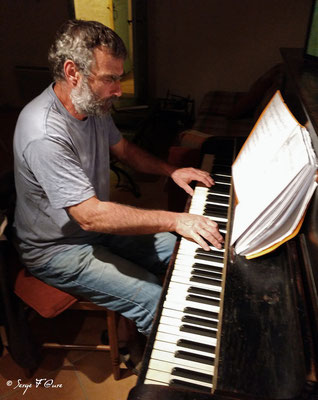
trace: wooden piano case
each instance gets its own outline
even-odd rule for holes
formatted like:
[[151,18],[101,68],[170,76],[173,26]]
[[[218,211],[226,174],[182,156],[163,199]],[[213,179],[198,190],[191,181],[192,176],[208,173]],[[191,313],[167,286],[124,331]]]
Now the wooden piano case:
[[[317,370],[318,366],[318,203],[317,190],[308,210],[301,232],[293,239],[266,256],[250,260],[231,254],[230,248],[226,268],[226,278],[219,351],[217,355],[217,370],[214,376],[213,393],[205,393],[200,391],[175,387],[143,384],[148,364],[155,332],[159,322],[159,315],[154,324],[154,334],[149,339],[145,354],[143,367],[136,386],[129,395],[129,400],[165,400],[260,399],[303,399],[318,400]],[[315,151],[318,156],[318,67],[306,63],[302,56],[302,49],[281,49],[289,77],[283,97],[289,101],[288,105],[298,120],[306,126],[310,133]],[[166,278],[165,286],[169,285],[169,273]]]

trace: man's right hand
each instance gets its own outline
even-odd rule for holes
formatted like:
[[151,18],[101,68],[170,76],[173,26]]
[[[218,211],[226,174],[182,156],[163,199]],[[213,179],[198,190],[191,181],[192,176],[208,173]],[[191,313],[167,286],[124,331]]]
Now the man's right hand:
[[192,240],[196,242],[205,250],[210,250],[209,243],[210,243],[220,250],[223,246],[224,240],[218,229],[218,224],[206,217],[199,215],[184,213],[178,215],[176,223],[176,232],[187,239]]

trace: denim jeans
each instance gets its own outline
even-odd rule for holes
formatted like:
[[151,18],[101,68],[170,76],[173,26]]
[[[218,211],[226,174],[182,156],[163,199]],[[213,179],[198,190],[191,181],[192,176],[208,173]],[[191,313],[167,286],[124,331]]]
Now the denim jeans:
[[46,265],[40,268],[32,268],[31,273],[47,283],[69,293],[88,299],[92,302],[118,312],[129,319],[135,321],[137,327],[140,332],[146,335],[150,333],[153,320],[161,293],[161,284],[158,275],[165,272],[175,245],[176,237],[170,233],[159,233],[154,235],[127,236],[107,235],[102,235],[100,240],[94,244],[78,245],[73,245],[71,249],[54,256]]

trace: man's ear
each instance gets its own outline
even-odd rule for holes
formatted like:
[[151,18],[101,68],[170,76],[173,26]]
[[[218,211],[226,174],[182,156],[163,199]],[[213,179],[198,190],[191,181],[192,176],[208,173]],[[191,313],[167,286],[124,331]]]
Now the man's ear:
[[71,85],[75,87],[77,84],[79,80],[80,76],[80,74],[75,64],[72,60],[66,60],[64,64],[64,71],[66,80],[71,83]]

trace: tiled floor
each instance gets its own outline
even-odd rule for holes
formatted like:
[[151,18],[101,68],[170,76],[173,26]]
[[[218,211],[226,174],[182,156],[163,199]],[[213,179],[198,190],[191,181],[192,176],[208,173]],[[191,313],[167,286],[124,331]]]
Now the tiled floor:
[[[23,370],[15,364],[7,352],[0,358],[0,399],[13,400],[17,399],[66,400],[126,400],[130,389],[135,385],[137,377],[122,365],[122,377],[118,382],[112,378],[109,352],[103,352],[50,350],[46,349],[43,353],[43,361],[30,380],[26,378]],[[52,320],[45,320],[38,317],[31,319],[32,323],[38,335],[49,333],[56,333],[59,329],[66,330],[71,329],[75,341],[97,343],[100,339],[100,334],[105,326],[104,316],[99,313],[95,313],[85,316],[78,311],[71,311],[76,314],[71,315],[66,312],[56,319]],[[116,177],[112,175],[112,200],[130,204],[137,206],[153,208],[166,208],[166,193],[164,189],[165,180],[152,177],[147,179],[140,175],[133,175],[140,187],[142,195],[137,199],[131,192],[121,189],[116,189]],[[36,388],[36,379],[42,379],[41,384]],[[48,387],[44,387],[45,382]]]

